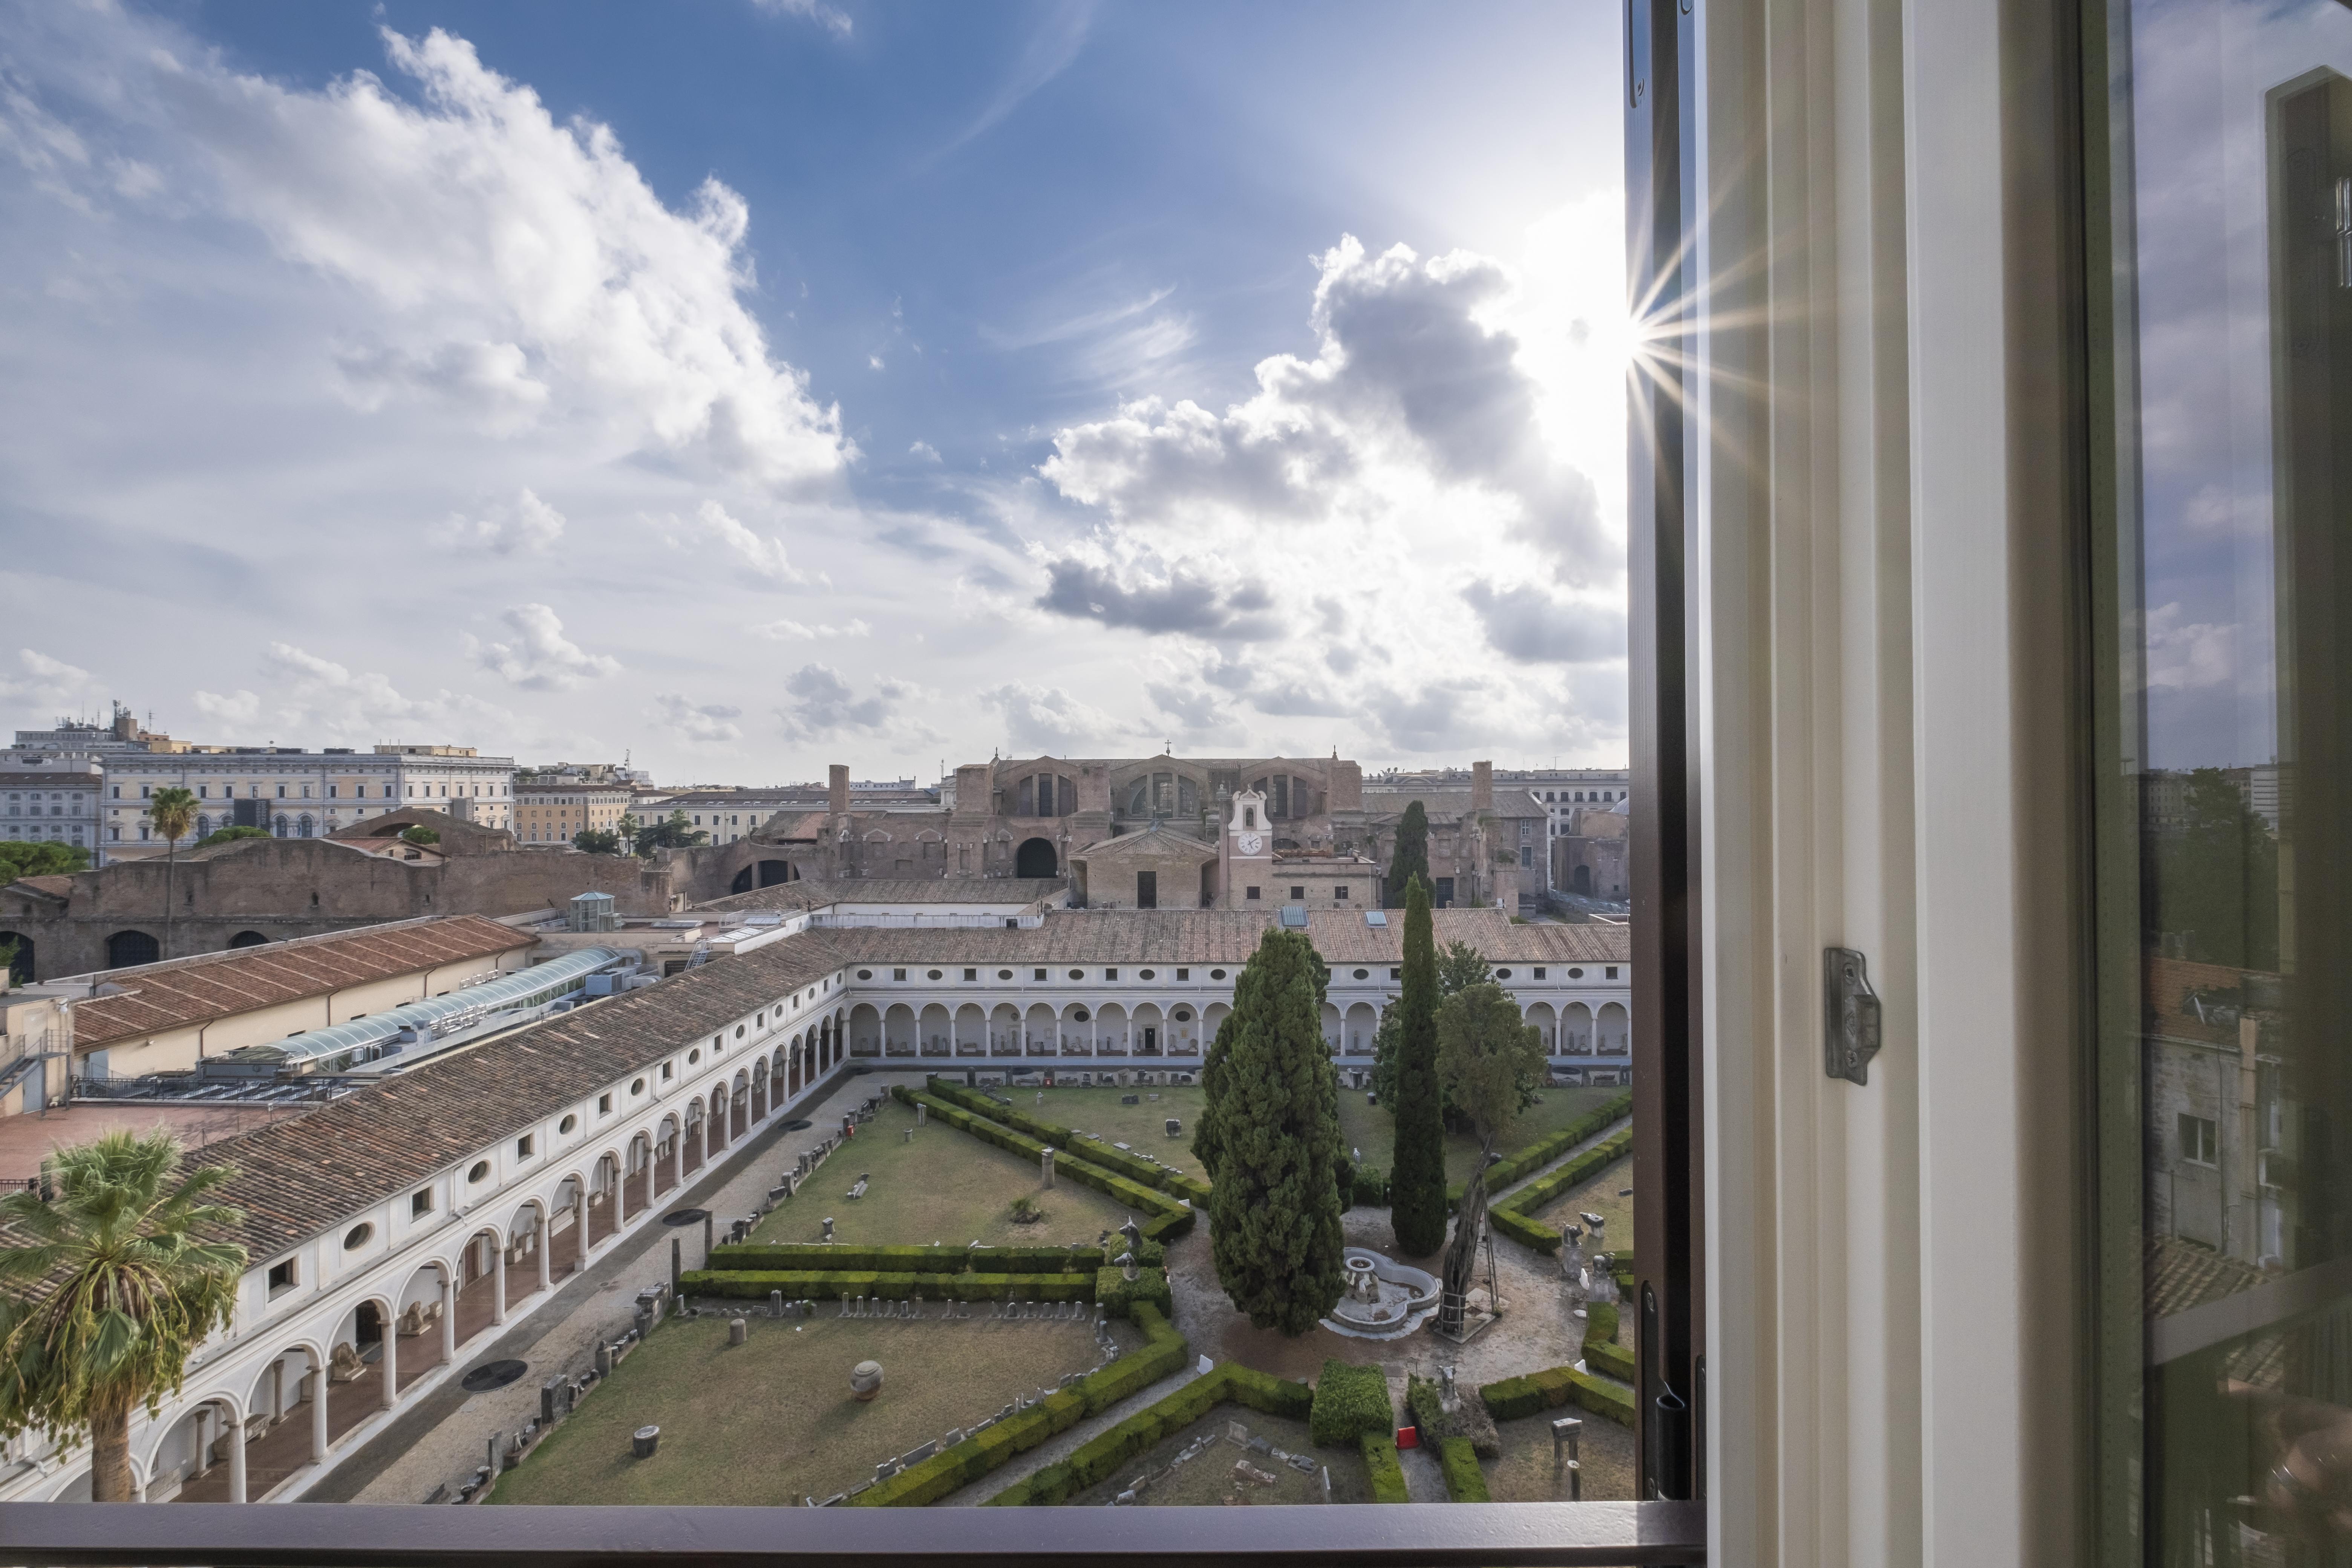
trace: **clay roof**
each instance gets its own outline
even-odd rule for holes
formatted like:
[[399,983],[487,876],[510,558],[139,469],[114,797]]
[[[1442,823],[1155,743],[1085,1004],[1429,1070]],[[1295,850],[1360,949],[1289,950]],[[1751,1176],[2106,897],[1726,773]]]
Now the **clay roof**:
[[[215,1199],[246,1211],[235,1236],[257,1263],[537,1124],[559,1110],[832,973],[837,964],[820,944],[791,941],[687,971],[650,987],[607,999],[425,1063],[383,1082],[340,1098],[306,1116],[210,1145],[191,1163],[234,1164],[238,1172]],[[603,1150],[591,1143],[575,1153],[584,1168]],[[739,1064],[748,1069],[754,1057],[747,1050]]]
[[945,878],[941,879],[855,879],[824,881],[802,879],[710,900],[693,909],[726,911],[772,910],[796,910],[841,902],[862,904],[926,904],[950,903],[1024,904],[1058,893],[1065,885],[1059,879]]
[[[1022,964],[1157,963],[1160,963],[1236,964],[1245,962],[1276,916],[1271,906],[1266,910],[1051,910],[1037,928],[935,928],[835,929],[821,932],[822,940],[849,961],[871,963]],[[1432,914],[1436,943],[1463,941],[1496,963],[1627,963],[1631,955],[1631,928],[1607,925],[1512,924],[1499,910],[1445,910]],[[1307,934],[1328,963],[1401,964],[1403,911],[1390,910],[1385,927],[1367,925],[1363,910],[1311,911]]]
[[75,1048],[82,1050],[424,970],[433,966],[530,947],[535,937],[484,917],[467,915],[374,927],[109,972],[106,980],[124,990],[75,1004]]
[[69,895],[73,887],[73,874],[47,874],[16,879],[8,887],[30,889],[52,898],[63,899]]

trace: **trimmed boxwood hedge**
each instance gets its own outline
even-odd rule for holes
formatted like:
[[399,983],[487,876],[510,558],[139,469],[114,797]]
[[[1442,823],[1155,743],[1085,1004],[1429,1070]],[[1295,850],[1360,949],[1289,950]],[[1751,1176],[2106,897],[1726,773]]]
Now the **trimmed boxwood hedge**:
[[1572,1403],[1629,1426],[1635,1421],[1632,1391],[1588,1373],[1579,1373],[1571,1367],[1557,1367],[1486,1384],[1480,1389],[1480,1396],[1497,1421],[1520,1418]]
[[1394,1431],[1366,1433],[1359,1439],[1360,1447],[1370,1479],[1372,1501],[1376,1503],[1406,1503],[1410,1498],[1397,1450]]
[[1104,1304],[1112,1316],[1128,1316],[1130,1304],[1140,1300],[1153,1305],[1164,1315],[1172,1316],[1172,1294],[1164,1269],[1140,1268],[1136,1281],[1127,1281],[1120,1268],[1108,1266],[1097,1272],[1094,1300]]
[[1559,1235],[1527,1216],[1622,1158],[1632,1149],[1633,1131],[1629,1127],[1528,1184],[1490,1208],[1490,1218],[1497,1231],[1546,1255],[1558,1253],[1560,1244]]
[[[1490,1194],[1549,1163],[1631,1114],[1633,1098],[1630,1091],[1601,1105],[1543,1138],[1510,1152],[1487,1171],[1487,1187]],[[1457,1205],[1464,1194],[1464,1183],[1448,1185],[1448,1205]]]
[[1594,1301],[1587,1305],[1587,1327],[1583,1342],[1584,1358],[1589,1367],[1628,1384],[1635,1382],[1635,1365],[1633,1352],[1615,1342],[1619,1321],[1619,1310],[1614,1304]]
[[912,1507],[929,1505],[999,1468],[1008,1460],[1181,1368],[1189,1355],[1186,1342],[1150,1302],[1137,1302],[1132,1318],[1146,1332],[1147,1344],[1003,1421],[997,1422],[949,1448],[859,1492],[847,1501],[859,1507]]
[[1471,1439],[1465,1436],[1451,1436],[1442,1440],[1439,1446],[1439,1458],[1450,1500],[1455,1502],[1486,1502],[1491,1500]]
[[[1173,1197],[1091,1163],[1055,1144],[1057,1152],[1056,1173],[1099,1191],[1149,1216],[1140,1227],[1145,1239],[1160,1240],[1189,1233],[1195,1220],[1194,1210]],[[1031,1160],[1040,1159],[1048,1143],[956,1105],[939,1095],[894,1084],[890,1093],[905,1105],[926,1104],[933,1115],[952,1127]]]
[[792,1270],[1014,1274],[1095,1271],[1109,1260],[1098,1247],[877,1246],[816,1243],[772,1244],[720,1244],[710,1250],[710,1267],[733,1270]]
[[[1045,1274],[983,1274],[887,1273],[866,1270],[697,1270],[684,1273],[679,1285],[684,1295],[764,1300],[780,1289],[788,1300],[833,1300],[861,1296],[893,1300],[991,1301],[1017,1298],[1045,1302],[1096,1301],[1099,1271]],[[1166,1292],[1164,1276],[1150,1275],[1160,1280],[1160,1291]],[[1152,1300],[1151,1292],[1144,1290],[1140,1299]]]
[[1393,1436],[1395,1419],[1384,1373],[1378,1365],[1357,1366],[1334,1359],[1327,1360],[1317,1383],[1309,1417],[1310,1440],[1320,1446],[1344,1445],[1365,1434],[1382,1431]]
[[1307,1385],[1228,1363],[1196,1379],[1090,1439],[1063,1462],[1044,1468],[988,1500],[991,1507],[1059,1504],[1074,1492],[1108,1477],[1131,1457],[1202,1419],[1221,1404],[1233,1402],[1267,1414],[1297,1419],[1308,1415],[1313,1397]]
[[928,1081],[928,1091],[973,1113],[1018,1131],[1136,1182],[1202,1204],[1211,1191],[1207,1183],[1185,1173],[1167,1170],[1150,1161],[1115,1148],[1110,1142],[998,1103],[982,1091],[933,1076]]

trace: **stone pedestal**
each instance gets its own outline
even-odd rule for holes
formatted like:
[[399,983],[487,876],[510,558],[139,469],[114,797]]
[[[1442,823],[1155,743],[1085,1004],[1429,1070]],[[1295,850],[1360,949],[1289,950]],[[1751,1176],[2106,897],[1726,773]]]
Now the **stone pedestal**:
[[872,1361],[864,1361],[852,1369],[850,1379],[851,1389],[855,1398],[861,1402],[871,1402],[878,1394],[882,1386],[884,1375],[881,1363]]

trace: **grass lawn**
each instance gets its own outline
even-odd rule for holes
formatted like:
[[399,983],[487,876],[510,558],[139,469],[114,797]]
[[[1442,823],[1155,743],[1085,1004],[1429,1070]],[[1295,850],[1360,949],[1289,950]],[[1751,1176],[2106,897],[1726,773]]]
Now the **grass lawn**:
[[[1328,1466],[1332,1476],[1332,1502],[1370,1502],[1370,1487],[1362,1460],[1355,1448],[1316,1448],[1310,1442],[1307,1423],[1265,1415],[1239,1405],[1228,1404],[1124,1464],[1110,1479],[1070,1497],[1067,1506],[1100,1506],[1141,1481],[1137,1503],[1156,1506],[1214,1505],[1235,1501],[1245,1505],[1320,1504],[1319,1468]],[[1273,1448],[1313,1458],[1319,1473],[1302,1473],[1269,1455],[1233,1444],[1224,1436],[1233,1421],[1241,1421],[1252,1436],[1264,1436]],[[1182,1465],[1171,1467],[1177,1454],[1208,1434],[1217,1440]],[[1271,1487],[1247,1479],[1234,1467],[1244,1459],[1257,1470],[1277,1478]]]
[[[1570,1190],[1528,1217],[1555,1230],[1585,1211],[1599,1215],[1605,1219],[1603,1249],[1629,1256],[1633,1246],[1633,1198],[1618,1194],[1633,1185],[1633,1161],[1630,1155],[1606,1167],[1583,1184]],[[1585,1244],[1588,1257],[1594,1248],[1589,1239]]]
[[[677,1320],[661,1326],[495,1489],[499,1503],[796,1505],[872,1479],[876,1464],[997,1412],[1015,1397],[1095,1365],[1099,1355],[1089,1323],[846,1321],[821,1316],[803,1324],[751,1317],[748,1344],[730,1347],[726,1319]],[[848,1391],[850,1368],[869,1358],[885,1367],[885,1385],[874,1402],[860,1405]],[[631,1432],[647,1423],[662,1427],[658,1453],[645,1461],[631,1458]]]
[[[1496,1152],[1507,1155],[1516,1149],[1534,1142],[1624,1092],[1622,1089],[1603,1088],[1549,1088],[1539,1090],[1541,1102],[1524,1110]],[[1349,1145],[1362,1149],[1366,1166],[1386,1172],[1393,1163],[1394,1123],[1388,1108],[1366,1104],[1367,1090],[1342,1089],[1339,1092],[1342,1137]],[[1478,1153],[1475,1140],[1465,1132],[1449,1131],[1446,1138],[1446,1172],[1448,1182],[1466,1181]]]
[[1498,1502],[1566,1501],[1569,1496],[1562,1473],[1555,1468],[1550,1422],[1555,1415],[1580,1416],[1580,1452],[1582,1500],[1632,1500],[1634,1497],[1633,1436],[1630,1429],[1588,1411],[1566,1408],[1540,1415],[1497,1424],[1502,1450],[1499,1459],[1480,1461],[1491,1499]]
[[[1058,1088],[1040,1090],[1006,1088],[992,1090],[1012,1099],[1016,1110],[1117,1142],[1127,1142],[1139,1152],[1205,1180],[1206,1173],[1192,1152],[1191,1143],[1204,1099],[1204,1090],[1196,1086],[1160,1089]],[[1173,1116],[1183,1124],[1180,1136],[1171,1139],[1165,1132],[1165,1121]],[[1140,1104],[1131,1107],[1119,1104],[1126,1094],[1138,1095]]]
[[[876,1245],[963,1244],[976,1240],[991,1245],[1052,1246],[1094,1242],[1103,1230],[1119,1227],[1130,1212],[1106,1195],[1065,1178],[1046,1193],[1034,1163],[935,1121],[919,1130],[910,1143],[903,1135],[915,1125],[912,1110],[888,1100],[849,1142],[836,1151],[798,1196],[782,1204],[755,1229],[753,1239],[765,1242],[817,1242],[823,1238],[822,1219],[833,1216],[840,1242]],[[1047,1213],[1045,1221],[1024,1226],[1012,1223],[1008,1207],[1019,1195],[1034,1198]],[[862,1172],[872,1178],[862,1200],[845,1197]]]

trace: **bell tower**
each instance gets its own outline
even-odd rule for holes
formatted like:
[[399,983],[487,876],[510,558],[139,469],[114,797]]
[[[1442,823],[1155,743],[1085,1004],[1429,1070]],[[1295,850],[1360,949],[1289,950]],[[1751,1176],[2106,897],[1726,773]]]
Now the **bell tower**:
[[1241,789],[1231,795],[1228,820],[1219,844],[1219,897],[1224,908],[1242,910],[1251,907],[1245,891],[1252,885],[1263,889],[1270,882],[1273,866],[1271,826],[1266,815],[1265,796],[1260,792]]

